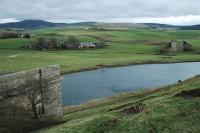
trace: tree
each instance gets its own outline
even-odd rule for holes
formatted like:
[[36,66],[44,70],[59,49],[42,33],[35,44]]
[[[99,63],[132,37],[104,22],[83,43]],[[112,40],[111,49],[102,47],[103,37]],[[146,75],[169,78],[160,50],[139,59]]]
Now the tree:
[[37,103],[38,105],[40,101],[38,99],[38,94],[36,90],[32,91],[28,96],[28,97],[32,107],[32,109],[34,113],[35,118],[38,118]]
[[30,34],[26,33],[25,32],[23,37],[29,39],[30,39]]
[[40,81],[39,80],[35,80],[33,81],[32,81],[30,85],[32,88],[32,89],[28,94],[28,99],[31,105],[33,113],[34,113],[34,117],[36,118],[41,117],[41,114],[44,113],[43,106],[42,97],[42,93],[41,89],[42,91],[42,86]]
[[46,49],[47,45],[47,44],[44,38],[40,37],[41,38],[38,38],[35,44],[36,49],[37,49],[41,50]]
[[3,32],[1,36],[1,39],[14,38],[18,38],[18,36],[19,38],[18,33],[14,32]]
[[58,42],[56,38],[50,38],[47,44],[48,49],[58,49],[59,47],[58,46]]
[[71,36],[70,36],[67,41],[63,44],[63,48],[66,49],[64,48],[69,49],[77,49],[79,46],[79,42],[75,37]]

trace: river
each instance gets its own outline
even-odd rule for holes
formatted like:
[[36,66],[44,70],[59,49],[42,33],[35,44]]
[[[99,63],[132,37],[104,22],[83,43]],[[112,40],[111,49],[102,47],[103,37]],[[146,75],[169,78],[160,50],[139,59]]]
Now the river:
[[156,64],[136,65],[120,67],[100,69],[70,74],[65,75],[63,80],[61,84],[62,84],[62,93],[63,105],[67,106],[68,105],[73,105],[82,103],[87,101],[104,97],[110,96],[117,93],[126,92],[131,92],[143,88],[149,88],[156,87],[173,84],[180,80],[185,80],[194,76],[200,73],[200,62],[191,62],[189,63],[185,63],[163,64]]

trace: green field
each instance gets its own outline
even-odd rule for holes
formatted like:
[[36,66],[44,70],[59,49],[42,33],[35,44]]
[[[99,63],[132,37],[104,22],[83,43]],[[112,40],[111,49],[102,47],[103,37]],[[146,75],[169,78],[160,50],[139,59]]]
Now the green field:
[[[175,97],[176,94],[184,90],[192,90],[196,89],[200,87],[200,76],[196,76],[196,77],[175,85],[165,87],[157,89],[145,90],[133,93],[126,93],[107,98],[100,100],[93,101],[83,104],[64,108],[64,123],[57,126],[50,127],[35,132],[38,133],[102,133],[146,133],[150,132],[155,133],[186,133],[190,132],[195,133],[200,133],[200,97],[190,97],[186,98],[182,97]],[[143,112],[138,113],[134,114],[134,113],[125,114],[122,110],[130,108],[140,103],[145,105]]]
[[[196,61],[200,61],[200,31],[178,30],[173,30],[173,29],[161,32],[150,29],[113,30],[97,31],[92,31],[84,29],[74,29],[65,28],[61,29],[48,29],[34,30],[29,32],[33,38],[29,39],[8,39],[0,40],[0,74],[3,73],[15,72],[39,67],[43,67],[55,64],[61,64],[61,73],[64,73],[78,71],[89,69],[94,69],[97,65],[116,66],[141,63],[152,63]],[[200,87],[200,77],[198,76],[192,79],[173,85],[157,89],[143,90],[133,93],[126,93],[99,100],[93,101],[83,104],[64,108],[64,123],[59,125],[36,131],[38,133],[42,133],[46,132],[51,133],[58,133],[62,132],[71,133],[103,133],[105,132],[114,133],[118,132],[123,133],[144,133],[148,132],[152,133],[161,132],[177,132],[175,133],[189,132],[200,133],[200,97],[195,97],[188,98],[180,97],[175,97],[176,94],[184,90],[192,90]],[[61,41],[65,41],[70,36],[74,36],[81,41],[106,41],[107,45],[105,48],[99,49],[75,50],[45,51],[27,50],[19,48],[25,44],[31,44],[39,37],[54,37]],[[21,132],[29,130],[41,128],[36,126],[46,127],[39,122],[25,119],[11,118],[4,118],[4,115],[0,120],[0,131]],[[163,44],[173,39],[189,41],[193,46],[194,51],[189,53],[175,53],[160,55],[159,51]],[[123,111],[141,103],[146,106],[142,112],[134,114],[125,114]]]
[[[69,72],[95,68],[98,64],[110,66],[131,64],[138,63],[172,62],[193,61],[200,61],[200,55],[198,54],[200,50],[200,31],[171,30],[160,32],[156,30],[146,29],[117,30],[93,31],[81,29],[71,29],[65,28],[61,29],[52,29],[45,29],[29,31],[32,37],[31,39],[10,39],[0,40],[0,73],[14,72],[38,67],[43,67],[48,66],[54,64],[61,64],[61,73],[65,73]],[[25,50],[20,48],[22,45],[31,43],[39,37],[55,37],[61,41],[65,41],[69,36],[74,36],[81,41],[106,41],[108,46],[102,49],[78,50],[45,51]],[[191,53],[184,53],[164,55],[158,55],[159,51],[162,44],[168,42],[173,39],[182,39],[191,42],[195,51]]]

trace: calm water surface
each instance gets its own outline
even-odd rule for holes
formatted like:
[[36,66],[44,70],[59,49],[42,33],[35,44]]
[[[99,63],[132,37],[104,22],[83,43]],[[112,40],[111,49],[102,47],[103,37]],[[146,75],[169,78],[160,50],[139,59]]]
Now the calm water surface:
[[125,92],[130,92],[142,88],[148,88],[161,86],[175,83],[179,80],[184,80],[194,76],[200,73],[200,62],[195,62],[191,63],[186,63],[164,64],[160,64],[138,65],[131,66],[112,68],[102,69],[77,73],[65,75],[62,84],[62,96],[64,105],[72,105],[103,97],[110,96],[116,93]]

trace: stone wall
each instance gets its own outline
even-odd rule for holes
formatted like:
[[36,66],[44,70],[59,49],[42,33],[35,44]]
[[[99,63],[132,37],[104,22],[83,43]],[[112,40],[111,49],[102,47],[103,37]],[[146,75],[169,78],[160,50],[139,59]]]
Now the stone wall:
[[34,96],[36,93],[33,92],[37,92],[37,97],[36,95],[35,98],[37,102],[38,100],[37,106],[40,106],[40,111],[42,108],[42,116],[46,116],[52,118],[62,117],[63,113],[62,107],[61,90],[61,85],[60,66],[56,65],[45,68],[40,68],[27,71],[19,72],[17,73],[0,76],[0,107],[11,101],[19,106],[24,108],[24,110],[31,110],[31,105],[30,98]]

